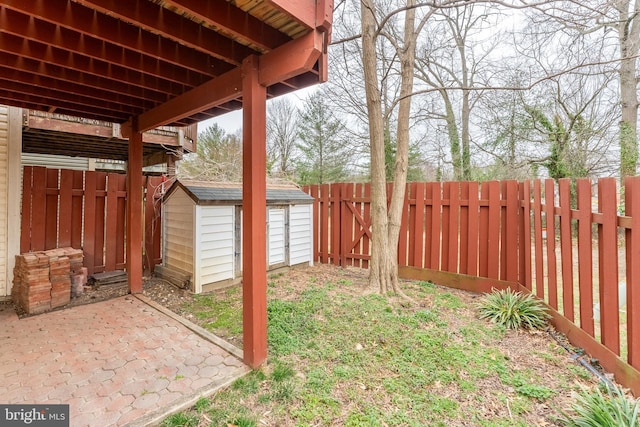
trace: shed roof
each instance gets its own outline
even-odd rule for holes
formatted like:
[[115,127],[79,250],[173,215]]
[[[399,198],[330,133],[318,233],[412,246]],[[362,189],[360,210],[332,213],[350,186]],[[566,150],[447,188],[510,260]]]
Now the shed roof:
[[[184,190],[191,199],[198,205],[227,205],[231,204],[238,205],[242,204],[242,183],[229,183],[197,181],[177,180],[166,193],[165,200],[178,188]],[[284,204],[310,204],[315,200],[309,195],[293,184],[267,184],[266,198],[269,205]]]

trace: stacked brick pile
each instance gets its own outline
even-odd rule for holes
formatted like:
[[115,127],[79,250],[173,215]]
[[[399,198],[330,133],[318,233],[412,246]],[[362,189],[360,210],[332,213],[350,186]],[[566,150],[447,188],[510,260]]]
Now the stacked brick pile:
[[82,267],[83,257],[82,250],[74,249],[69,247],[50,250],[42,252],[32,252],[23,254],[16,257],[16,265],[14,271],[14,283],[12,293],[15,301],[29,314],[37,314],[53,308],[61,307],[69,303],[72,292],[72,283],[77,283],[80,288],[79,292],[76,287],[74,295],[79,294],[87,279],[87,269]]
[[49,257],[43,253],[26,253],[16,257],[12,295],[15,301],[28,313],[33,314],[43,312],[51,308],[51,283],[49,280]]

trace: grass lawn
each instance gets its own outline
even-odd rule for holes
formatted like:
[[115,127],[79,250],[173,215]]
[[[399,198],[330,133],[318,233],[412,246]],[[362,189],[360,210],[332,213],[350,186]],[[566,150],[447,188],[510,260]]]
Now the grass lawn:
[[[192,409],[167,417],[162,426],[533,426],[553,426],[559,409],[567,408],[580,384],[592,387],[594,383],[587,371],[570,360],[569,355],[544,332],[507,331],[477,318],[477,295],[444,288],[425,282],[402,282],[403,290],[421,304],[416,308],[397,298],[381,296],[366,290],[366,271],[325,266],[317,266],[269,276],[268,326],[269,362],[210,398],[201,398]],[[205,296],[195,296],[181,307],[181,314],[241,347],[241,288],[232,288]]]

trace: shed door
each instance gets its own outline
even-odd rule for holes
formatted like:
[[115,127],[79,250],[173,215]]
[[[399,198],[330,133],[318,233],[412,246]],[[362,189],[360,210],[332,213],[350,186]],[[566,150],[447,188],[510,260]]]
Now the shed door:
[[286,213],[284,208],[269,208],[268,211],[267,236],[268,242],[268,263],[269,267],[279,264],[284,264],[286,260],[285,233],[286,228],[285,225]]

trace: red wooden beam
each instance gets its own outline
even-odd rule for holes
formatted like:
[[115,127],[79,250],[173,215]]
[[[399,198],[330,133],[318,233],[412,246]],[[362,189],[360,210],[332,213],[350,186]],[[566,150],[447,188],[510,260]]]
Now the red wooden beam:
[[[128,69],[102,61],[74,54],[70,52],[33,41],[26,41],[17,36],[0,32],[0,51],[17,56],[16,64],[10,62],[10,66],[16,66],[24,57],[44,64],[50,64],[61,68],[67,72],[82,72],[97,77],[102,77],[110,81],[116,81],[147,89],[176,95],[191,87],[196,86],[199,82],[189,82],[188,77],[178,83],[152,76],[143,74],[141,71]],[[54,74],[58,76],[59,72]]]
[[[138,2],[115,0],[77,0],[77,2],[97,11],[133,24],[153,34],[159,34],[168,39],[190,48],[225,61],[234,65],[240,65],[242,58],[254,52],[244,45],[237,42],[168,9],[151,2]],[[238,21],[235,25],[242,25],[246,20],[246,14],[227,2],[215,1],[199,2],[209,9],[214,7],[220,20],[229,19],[229,13],[226,9],[240,11],[241,15],[236,14],[232,18]],[[262,22],[256,20],[253,24],[257,29]],[[211,3],[221,3],[212,7]],[[211,22],[217,24],[217,19]]]
[[[142,132],[138,131],[132,133],[129,139],[129,148],[127,166],[127,193],[126,216],[126,268],[128,275],[129,292],[134,293],[142,293],[142,243],[143,239],[142,202],[143,198],[142,191],[142,151],[143,153]],[[134,126],[138,123],[134,117],[133,122]]]
[[[234,69],[187,92],[141,115],[139,119],[140,131],[145,131],[180,119],[195,113],[208,109],[240,97],[242,87],[240,69]],[[259,84],[267,86],[312,69],[321,53],[322,34],[313,32],[308,35],[288,43],[273,51],[259,58]]]
[[27,86],[36,87],[35,92],[41,92],[43,88],[48,91],[61,92],[66,96],[87,97],[93,101],[90,105],[95,105],[99,103],[112,104],[117,104],[130,107],[147,109],[152,108],[158,104],[158,102],[152,102],[132,96],[127,95],[127,90],[120,92],[113,92],[100,90],[96,91],[94,86],[88,86],[69,81],[38,74],[34,74],[0,64],[0,73],[5,81],[15,83],[19,86],[23,85]]
[[[252,53],[247,48],[215,33],[208,35],[217,46],[217,50],[205,54],[172,40],[168,40],[150,32],[142,31],[122,20],[100,13],[76,3],[64,0],[29,1],[16,0],[7,0],[2,3],[3,7],[18,13],[9,14],[19,24],[25,25],[26,34],[33,37],[36,33],[53,34],[52,42],[59,38],[63,41],[69,40],[61,29],[86,36],[85,42],[89,48],[97,43],[102,43],[102,51],[97,51],[103,54],[114,47],[122,48],[201,73],[211,73],[215,67],[222,65],[219,61],[230,62],[234,65],[238,65],[237,61],[232,61],[233,56],[246,55]],[[119,2],[134,5],[142,2]]]
[[[240,68],[236,68],[185,93],[157,107],[142,114],[139,118],[139,130],[142,132],[164,125],[231,100],[240,96],[242,87],[242,76]],[[130,124],[128,123],[122,126],[123,136]]]
[[321,32],[313,31],[306,35],[290,42],[260,57],[260,66],[259,79],[261,84],[265,86],[269,86],[289,79],[311,70],[319,58],[322,53],[323,45],[323,36]]
[[[163,4],[183,10],[203,22],[214,27],[225,34],[238,39],[247,44],[254,45],[263,51],[268,51],[289,41],[289,37],[242,10],[225,0],[211,0],[204,2],[200,0],[166,0]],[[105,12],[114,13],[124,19],[135,22],[139,25],[154,29],[171,38],[176,37],[185,42],[192,42],[203,46],[193,48],[201,49],[208,45],[209,32],[213,32],[219,38],[218,34],[193,22],[199,30],[193,30],[187,23],[181,22],[180,33],[177,33],[178,29],[173,16],[180,16],[164,8],[148,3],[139,5],[133,10],[129,3],[118,0],[79,0],[83,3]],[[200,34],[199,41],[191,38]],[[154,17],[162,16],[162,22]]]
[[[316,9],[317,5],[315,0],[264,0],[263,3],[276,8],[289,16],[308,28],[316,28],[317,24],[316,19]],[[323,22],[325,18],[324,16],[319,20]]]
[[[207,71],[201,64],[198,72],[187,72],[188,66],[183,66],[160,59],[162,55],[155,57],[150,54],[144,54],[109,43],[99,39],[45,22],[20,13],[9,10],[0,6],[0,27],[3,32],[17,36],[22,44],[26,40],[37,42],[49,47],[53,47],[89,58],[100,60],[135,71],[142,71],[147,74],[178,83],[191,80],[195,82],[205,80],[207,76],[211,77],[214,74],[204,72],[212,70],[210,67]],[[185,56],[185,62],[190,63],[195,62]]]
[[243,333],[244,361],[253,368],[260,366],[267,358],[267,348],[266,247],[266,88],[258,82],[258,58],[253,56],[246,59],[242,66],[243,106],[243,260]]

